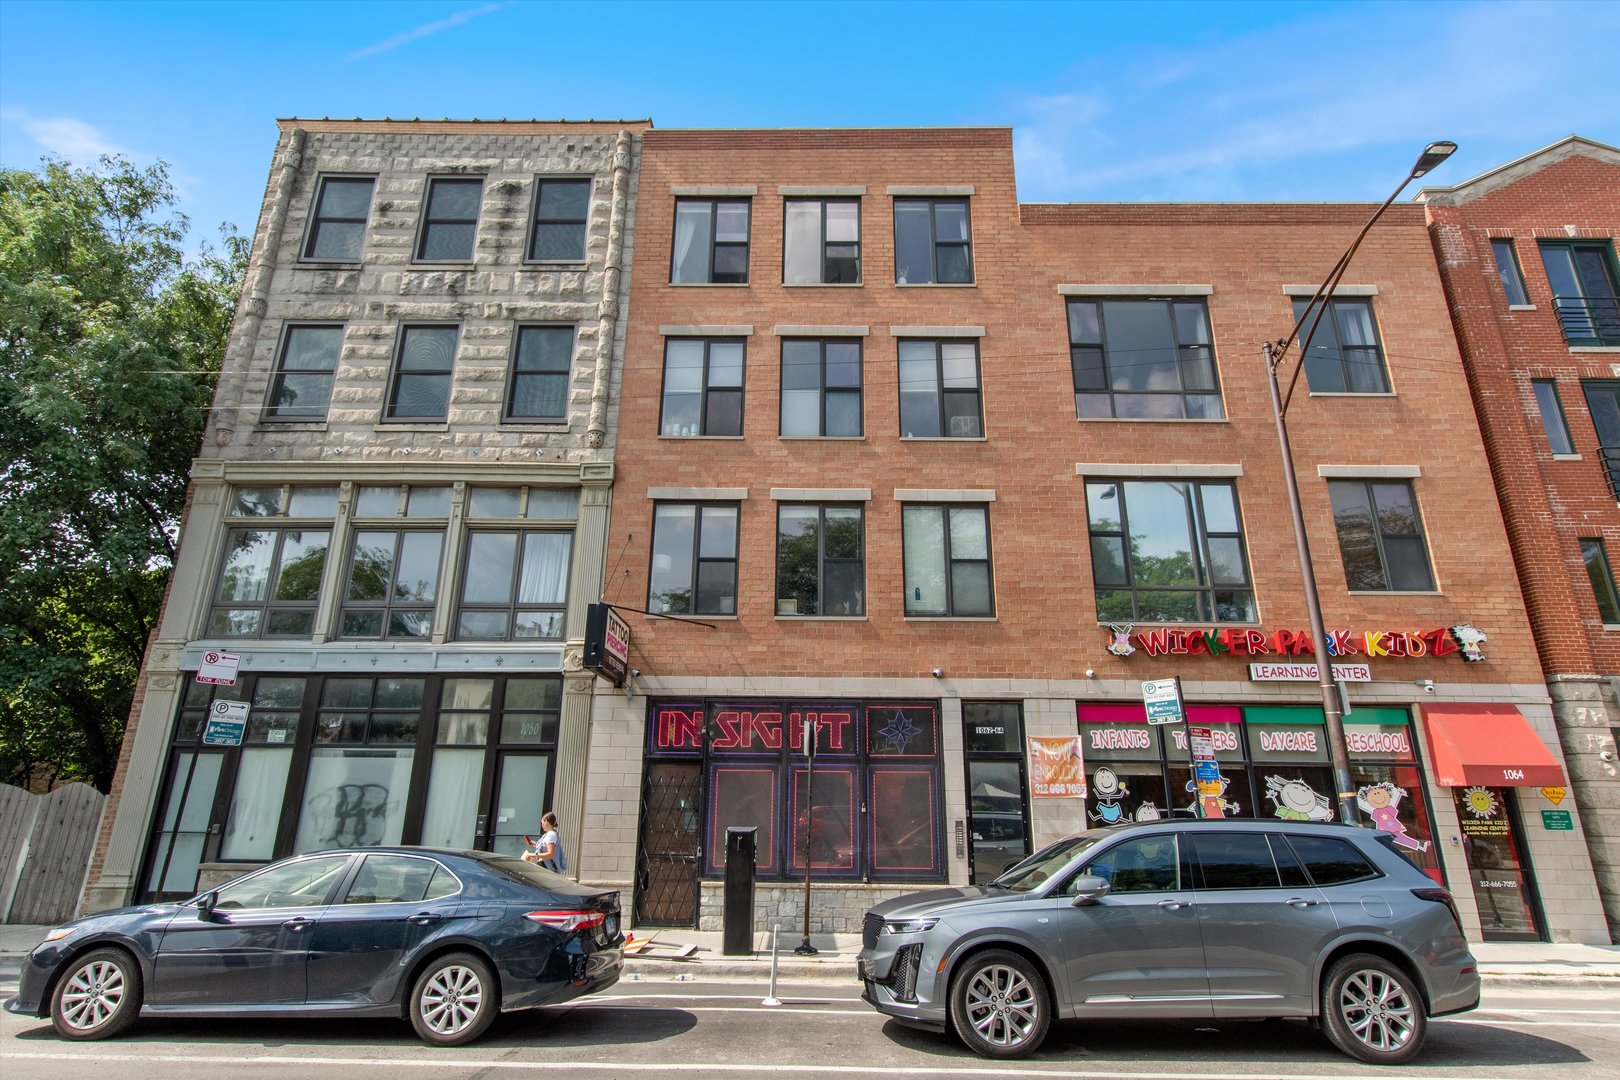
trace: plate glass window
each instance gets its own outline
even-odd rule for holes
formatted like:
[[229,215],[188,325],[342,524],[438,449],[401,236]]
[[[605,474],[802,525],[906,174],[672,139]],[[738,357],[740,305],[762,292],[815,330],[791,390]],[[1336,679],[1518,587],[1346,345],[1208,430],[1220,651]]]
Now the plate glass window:
[[989,617],[995,614],[987,506],[977,505],[949,506],[931,505],[907,505],[902,514],[904,558],[905,614],[909,616]]
[[266,419],[297,421],[321,421],[327,418],[335,371],[341,349],[344,331],[343,326],[291,326],[285,332],[265,411]]
[[1503,288],[1508,304],[1516,306],[1528,305],[1529,301],[1516,255],[1515,245],[1511,239],[1500,238],[1491,240],[1491,245],[1498,276]]
[[1552,454],[1569,455],[1575,453],[1571,437],[1563,411],[1555,379],[1539,379],[1531,381],[1545,432]]
[[901,284],[969,284],[973,279],[968,199],[926,199],[896,198],[894,202],[896,265],[896,283]]
[[1076,413],[1081,418],[1179,419],[1224,419],[1224,414],[1217,377],[1206,307],[1202,300],[1075,300],[1068,301],[1067,310]]
[[307,767],[294,851],[301,852],[337,847],[396,845],[402,842],[412,767],[425,683],[421,678],[331,678],[323,684]]
[[570,326],[531,326],[519,328],[508,397],[507,420],[565,420],[567,415],[568,383],[574,344],[574,328]]
[[528,254],[529,261],[581,262],[585,260],[586,236],[592,185],[591,179],[541,180],[537,182],[536,207]]
[[859,437],[862,433],[862,344],[860,340],[822,340],[789,338],[782,341],[781,414],[781,436]]
[[454,326],[434,327],[413,326],[402,329],[392,389],[386,415],[389,420],[444,420],[447,416],[458,331]]
[[[1301,328],[1301,344],[1314,322],[1316,329],[1304,358],[1307,382],[1311,393],[1389,393],[1390,386],[1369,300],[1327,300],[1318,322],[1318,309],[1313,309]],[[1297,322],[1309,306],[1308,300],[1295,300],[1294,315]]]
[[569,532],[521,529],[501,530],[478,529],[468,534],[461,603],[457,626],[458,640],[560,640],[563,634],[572,538]]
[[1255,622],[1257,617],[1235,487],[1226,482],[1091,480],[1086,484],[1092,569],[1099,619],[1105,622]]
[[782,505],[778,509],[777,585],[777,615],[858,616],[864,614],[864,545],[863,510],[860,506]]
[[1601,538],[1584,538],[1579,541],[1583,560],[1593,591],[1602,622],[1606,625],[1620,624],[1620,594],[1617,590],[1611,566],[1607,558],[1605,545]]
[[1332,481],[1329,486],[1348,589],[1352,591],[1429,591],[1435,588],[1420,517],[1411,483],[1402,481]]
[[738,436],[742,434],[744,343],[741,339],[668,338],[666,342],[666,352],[660,433],[665,436]]
[[307,637],[313,633],[315,613],[337,501],[336,487],[273,487],[233,489],[228,516],[237,519],[268,519],[262,522],[242,522],[227,529],[222,564],[205,635],[216,638]]
[[374,179],[329,177],[322,179],[312,215],[304,252],[304,259],[357,262],[361,259],[374,184]]
[[1617,272],[1611,243],[1607,241],[1566,243],[1542,242],[1540,251],[1566,343],[1572,345],[1620,346],[1620,276]]
[[785,202],[784,279],[785,284],[854,284],[860,282],[860,205],[858,200],[812,200],[792,199]]
[[427,639],[431,634],[444,534],[443,529],[429,530],[355,528],[346,590],[340,621],[340,636],[346,638],[393,639]]
[[977,343],[970,341],[931,341],[903,339],[898,342],[898,369],[900,404],[900,432],[903,437],[946,437],[977,438],[983,436]]
[[416,255],[417,261],[434,262],[470,262],[473,257],[483,184],[482,179],[458,179],[434,178],[429,181],[425,213]]
[[745,284],[748,280],[750,202],[746,200],[703,200],[679,199],[676,204],[671,280],[672,284]]
[[734,615],[736,611],[738,531],[739,510],[736,504],[682,504],[660,503],[655,508],[648,609],[657,613]]

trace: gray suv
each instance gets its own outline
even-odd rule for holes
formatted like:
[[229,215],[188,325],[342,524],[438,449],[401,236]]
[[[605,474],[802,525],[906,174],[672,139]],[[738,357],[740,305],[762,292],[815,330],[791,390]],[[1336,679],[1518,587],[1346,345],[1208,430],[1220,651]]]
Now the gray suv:
[[858,967],[866,1001],[883,1013],[935,1030],[952,1028],[971,1049],[990,1058],[1015,1058],[1037,1050],[1054,1018],[1318,1018],[1335,1046],[1364,1062],[1395,1065],[1412,1059],[1422,1046],[1427,1018],[1473,1009],[1479,1002],[1480,980],[1449,894],[1394,849],[1385,833],[1341,825],[1229,820],[1165,820],[1098,830],[1060,840],[1018,863],[986,886],[937,889],[895,898],[867,912]]

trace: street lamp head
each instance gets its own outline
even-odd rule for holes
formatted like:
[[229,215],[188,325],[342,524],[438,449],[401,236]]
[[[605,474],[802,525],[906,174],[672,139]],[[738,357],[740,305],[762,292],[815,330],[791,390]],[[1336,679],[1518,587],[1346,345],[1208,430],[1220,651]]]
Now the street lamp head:
[[1410,173],[1412,178],[1422,177],[1443,162],[1453,153],[1457,150],[1457,144],[1450,141],[1441,141],[1428,144]]

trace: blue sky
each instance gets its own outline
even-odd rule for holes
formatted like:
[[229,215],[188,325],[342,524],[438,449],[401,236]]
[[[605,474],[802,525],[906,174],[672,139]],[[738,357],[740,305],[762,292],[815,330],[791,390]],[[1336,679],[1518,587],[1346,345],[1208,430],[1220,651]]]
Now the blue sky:
[[127,3],[0,0],[0,164],[34,168],[43,154],[86,163],[103,151],[169,163],[197,239],[227,220],[252,233],[280,117],[648,118],[659,127],[1006,125],[1014,128],[1020,198],[1025,201],[1206,200],[1382,200],[1428,141],[1449,137],[1462,148],[1430,181],[1451,184],[1574,133],[1620,145],[1620,101],[1611,57],[1620,35],[1620,3],[1314,3],[545,3],[526,0]]

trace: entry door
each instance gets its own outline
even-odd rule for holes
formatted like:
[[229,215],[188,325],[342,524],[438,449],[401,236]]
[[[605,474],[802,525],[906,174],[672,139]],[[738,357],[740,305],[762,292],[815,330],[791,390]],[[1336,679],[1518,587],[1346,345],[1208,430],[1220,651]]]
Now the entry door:
[[1483,937],[1487,941],[1534,941],[1545,940],[1538,923],[1534,881],[1522,856],[1523,843],[1510,793],[1507,789],[1480,786],[1454,789],[1459,824],[1470,879],[1479,910]]
[[216,798],[225,755],[223,751],[186,749],[173,751],[163,812],[149,852],[147,877],[143,897],[153,901],[185,899],[195,894],[200,863],[212,856],[211,848],[217,847],[220,824],[216,815]]
[[1029,836],[1024,813],[1022,761],[968,760],[967,767],[969,802],[969,836],[970,882],[979,885],[992,881],[1008,867],[1030,853]]
[[651,762],[647,763],[640,818],[641,826],[634,910],[636,926],[696,927],[698,916],[698,873],[701,854],[701,818],[702,764],[695,762]]
[[[525,850],[525,836],[538,840],[543,831],[540,822],[543,814],[551,808],[549,787],[552,759],[549,753],[517,752],[501,752],[497,759],[493,802],[489,811],[487,848],[498,853],[516,855]],[[564,853],[572,867],[573,859],[566,849]]]

